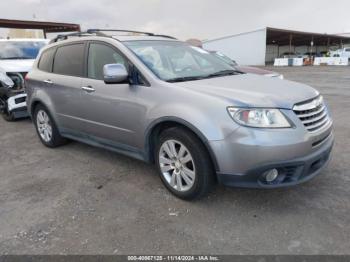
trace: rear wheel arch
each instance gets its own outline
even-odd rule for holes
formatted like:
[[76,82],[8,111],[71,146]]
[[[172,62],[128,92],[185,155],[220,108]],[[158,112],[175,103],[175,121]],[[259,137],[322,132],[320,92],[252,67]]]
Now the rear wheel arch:
[[35,109],[39,104],[43,104],[41,105],[46,106],[40,101],[37,100],[33,102],[32,103],[30,107],[30,113],[31,117],[33,117],[35,110]]
[[42,105],[48,112],[49,114],[50,112],[51,118],[52,116],[54,120],[56,120],[52,113],[50,109],[45,103],[40,100],[36,100],[32,102],[30,108],[30,116],[33,117],[35,111],[37,107],[37,106]]
[[[50,111],[46,105],[40,102],[38,102],[30,109],[33,110],[32,119],[38,135],[42,143],[46,146],[52,148],[60,146],[65,144],[69,141],[66,138],[62,137],[59,131]],[[42,110],[42,114],[45,114],[47,119],[45,123],[44,119],[42,120],[45,125],[50,127],[51,137],[45,137],[49,140],[45,140],[42,134],[38,125],[38,115]],[[47,126],[43,128],[47,130]]]
[[193,133],[202,143],[206,149],[210,157],[212,164],[216,171],[218,171],[218,165],[214,154],[209,145],[208,141],[201,131],[194,126],[190,123],[182,119],[174,117],[166,117],[161,119],[154,121],[147,130],[146,132],[145,147],[146,157],[149,162],[153,163],[155,162],[154,155],[154,151],[156,147],[157,140],[162,132],[167,129],[177,127],[181,127]]
[[55,116],[52,112],[51,108],[45,104],[45,103],[38,99],[34,101],[31,104],[30,109],[29,107],[30,113],[30,117],[33,119],[36,108],[41,105],[42,106],[45,108],[52,118],[55,123],[56,127],[58,125],[57,120]]

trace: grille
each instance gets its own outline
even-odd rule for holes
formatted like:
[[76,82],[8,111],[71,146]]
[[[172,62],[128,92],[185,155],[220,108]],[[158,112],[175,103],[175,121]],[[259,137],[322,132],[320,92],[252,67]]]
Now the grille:
[[330,120],[328,114],[327,109],[323,101],[323,100],[322,96],[317,97],[317,98],[300,103],[294,106],[293,110],[295,113],[299,118],[309,132],[314,132],[320,129],[324,126],[328,124]]

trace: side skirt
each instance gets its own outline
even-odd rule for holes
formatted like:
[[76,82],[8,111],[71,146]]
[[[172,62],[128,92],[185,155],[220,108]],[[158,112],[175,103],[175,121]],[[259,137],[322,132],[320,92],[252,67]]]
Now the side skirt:
[[98,137],[84,133],[73,131],[69,129],[64,128],[60,128],[59,130],[61,135],[64,137],[84,143],[93,146],[101,148],[118,153],[137,159],[146,162],[148,162],[143,151],[136,148],[121,143],[117,143],[109,140]]

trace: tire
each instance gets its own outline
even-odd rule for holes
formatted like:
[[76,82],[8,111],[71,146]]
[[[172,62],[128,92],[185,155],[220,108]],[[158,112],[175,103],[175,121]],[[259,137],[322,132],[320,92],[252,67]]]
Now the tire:
[[4,120],[8,122],[12,122],[16,120],[14,115],[12,111],[11,113],[6,112],[2,112],[2,116]]
[[[44,145],[48,147],[53,148],[66,144],[68,142],[65,138],[61,136],[55,123],[50,113],[49,112],[43,105],[39,104],[37,107],[36,105],[33,116],[33,121],[39,138]],[[47,132],[43,131],[46,126],[46,131],[49,131],[51,128],[51,132]],[[47,124],[43,128],[42,124]],[[40,125],[41,127],[38,126]]]
[[[211,159],[205,147],[195,134],[181,127],[175,127],[173,128],[167,129],[161,133],[156,146],[155,155],[155,159],[156,165],[163,183],[170,192],[179,198],[186,200],[198,199],[208,194],[215,181],[214,172]],[[177,157],[176,157],[171,153],[175,150]]]

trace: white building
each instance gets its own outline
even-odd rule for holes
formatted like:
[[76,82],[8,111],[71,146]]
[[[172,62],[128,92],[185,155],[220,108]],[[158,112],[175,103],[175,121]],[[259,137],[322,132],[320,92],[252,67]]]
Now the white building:
[[240,64],[245,65],[263,65],[272,63],[275,58],[282,56],[287,53],[294,53],[303,54],[307,52],[315,52],[317,53],[327,51],[330,49],[336,49],[350,43],[350,37],[297,31],[272,28],[268,27],[253,31],[219,38],[205,41],[203,43],[203,48],[213,51],[219,51],[226,55]]

